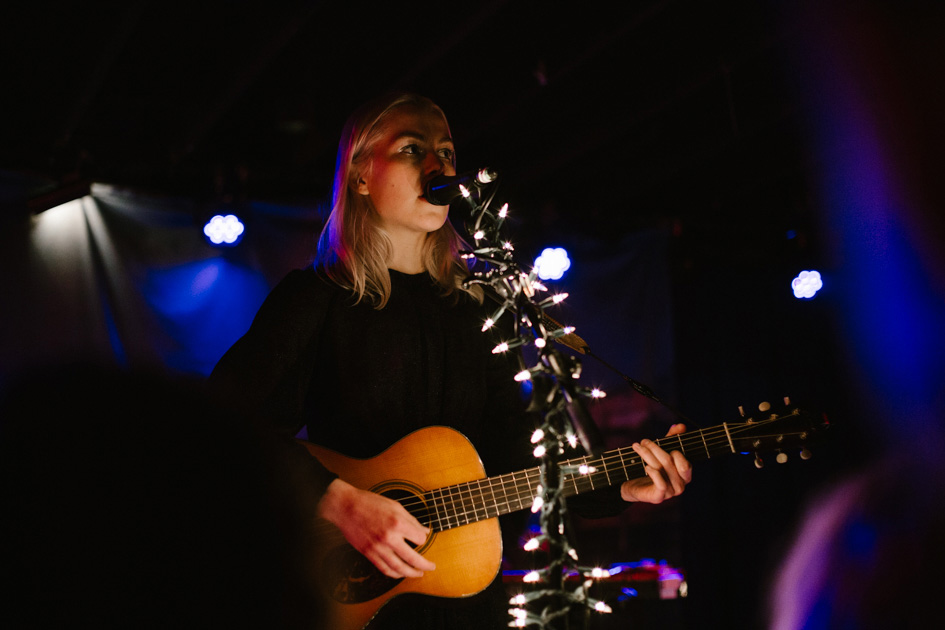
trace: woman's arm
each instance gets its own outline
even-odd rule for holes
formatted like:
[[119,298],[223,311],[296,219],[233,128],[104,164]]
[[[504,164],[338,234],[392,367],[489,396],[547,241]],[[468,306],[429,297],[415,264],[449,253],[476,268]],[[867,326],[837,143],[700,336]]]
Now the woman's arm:
[[398,502],[375,493],[359,489],[340,479],[331,482],[318,505],[318,514],[338,527],[348,542],[368,559],[383,573],[392,578],[421,577],[424,571],[431,571],[436,568],[434,564],[415,551],[407,541],[419,546],[425,542],[429,531]]

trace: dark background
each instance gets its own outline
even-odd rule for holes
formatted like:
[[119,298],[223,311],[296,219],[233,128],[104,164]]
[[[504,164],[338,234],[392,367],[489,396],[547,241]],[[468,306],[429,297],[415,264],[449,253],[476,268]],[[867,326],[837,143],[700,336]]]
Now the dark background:
[[[385,90],[410,88],[441,104],[454,132],[461,170],[490,165],[501,174],[499,197],[513,208],[512,237],[524,261],[549,244],[568,247],[575,267],[561,284],[572,296],[563,312],[597,353],[656,392],[702,427],[736,418],[737,408],[788,397],[816,414],[826,411],[834,427],[812,460],[756,470],[749,456],[705,463],[682,500],[597,523],[578,522],[579,550],[604,563],[656,558],[686,571],[690,596],[686,601],[628,603],[609,623],[633,620],[640,627],[757,627],[763,625],[766,590],[810,498],[840,475],[865,465],[907,435],[938,433],[942,407],[943,305],[941,158],[943,89],[942,11],[929,3],[862,3],[854,10],[832,3],[650,1],[562,3],[500,1],[444,3],[206,2],[21,2],[10,5],[4,21],[0,185],[3,225],[4,375],[38,362],[104,353],[124,365],[157,364],[174,373],[202,376],[244,328],[267,289],[287,271],[306,263],[324,215],[340,128],[353,107]],[[81,259],[112,282],[75,286],[76,268],[35,263],[51,253],[33,241],[42,212],[89,192],[92,182],[109,186],[94,193],[114,248]],[[256,273],[251,299],[213,317],[182,318],[164,300],[169,275],[193,261],[222,261],[214,272],[231,279],[236,269]],[[594,411],[612,442],[662,435],[673,414],[632,394],[619,378],[588,360],[588,371],[613,394]],[[219,208],[245,211],[260,229],[239,248],[222,253],[182,233]],[[789,282],[803,269],[823,272],[826,288],[813,300],[795,300]],[[126,301],[109,270],[117,259],[136,297]],[[93,297],[61,302],[88,289]]]

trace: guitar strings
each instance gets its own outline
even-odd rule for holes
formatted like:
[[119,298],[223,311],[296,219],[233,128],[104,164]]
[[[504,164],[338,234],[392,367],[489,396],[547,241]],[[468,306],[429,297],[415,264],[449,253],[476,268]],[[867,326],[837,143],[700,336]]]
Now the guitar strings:
[[[576,493],[593,489],[597,486],[606,487],[614,483],[610,473],[614,472],[618,481],[645,475],[645,464],[635,457],[635,453],[630,446],[607,453],[601,460],[585,457],[566,461],[563,465],[575,466],[580,463],[599,469],[589,474],[565,474],[565,492],[570,489],[566,484],[572,484]],[[495,516],[509,510],[503,510],[495,499],[495,485],[491,479],[469,482],[448,488],[450,494],[446,498],[452,500],[453,511],[446,510],[446,527],[458,526],[487,517]],[[727,452],[733,446],[728,435],[741,433],[744,428],[756,429],[760,422],[750,427],[731,426],[726,434],[725,427],[692,435],[673,436],[656,441],[665,443],[676,442],[684,452],[688,441],[690,450],[701,442],[707,456],[711,456],[711,450],[715,447]],[[537,469],[529,469],[525,473],[525,479],[521,479],[522,473],[501,476],[497,478],[506,497],[503,503],[505,508],[522,509],[534,496],[537,486],[528,480],[531,473],[537,474]],[[491,514],[488,505],[477,506],[477,500],[487,498],[482,490],[482,481],[488,482],[488,488],[493,497],[495,515]],[[507,490],[510,482],[515,496]],[[466,508],[470,502],[473,506],[472,512]],[[631,459],[628,465],[625,454]],[[461,509],[455,509],[457,503],[456,498]],[[483,517],[478,516],[483,511]]]
[[[437,523],[441,529],[462,525],[526,507],[533,501],[536,494],[540,474],[537,467],[517,473],[511,473],[492,478],[478,480],[432,491],[430,495],[440,491],[441,497],[433,496],[434,503],[440,497],[451,501],[450,505],[444,504],[446,514],[445,519],[439,518]],[[590,474],[564,474],[563,485],[565,491],[569,490],[568,484],[574,485],[575,492],[591,490],[596,486],[604,487],[612,485],[611,472],[621,481],[645,474],[643,463],[632,449],[628,447],[607,454],[603,459],[597,460],[587,457],[573,459],[562,462],[563,466],[577,467],[582,464],[601,469]],[[710,436],[703,442],[717,445],[728,445],[728,439],[714,438]],[[483,481],[492,497],[492,507],[480,501],[488,498],[483,490]],[[497,488],[505,498],[501,502],[495,498]],[[639,469],[639,474],[635,475],[627,471],[634,468]],[[694,444],[704,441],[701,435],[698,440],[689,440]],[[442,490],[449,490],[449,495],[442,497]],[[619,462],[618,469],[612,469],[611,465]],[[471,502],[472,510],[466,508]]]
[[[416,496],[402,502],[408,509],[432,502],[438,515],[430,521],[431,526],[439,530],[466,524],[518,509],[522,509],[533,500],[537,488],[538,468],[491,478],[475,480],[429,491],[422,496]],[[565,474],[564,484],[573,483],[576,492],[591,490],[597,485],[603,487],[614,484],[609,472],[614,472],[619,482],[645,475],[645,466],[630,446],[606,453],[600,460],[584,457],[561,462],[565,466],[576,466],[583,464],[596,468],[599,464],[601,469],[585,475]],[[766,421],[760,421],[752,424],[732,425],[727,435],[724,427],[662,438],[656,443],[676,442],[684,452],[701,445],[707,456],[711,456],[710,450],[721,447],[724,452],[731,449],[729,434],[738,434],[747,429],[755,429]],[[488,499],[485,490],[492,496],[493,509],[481,502]],[[500,502],[496,497],[497,488],[505,498]],[[630,474],[629,469],[638,469],[638,474]],[[439,514],[440,505],[444,508],[445,516]],[[582,481],[583,488],[578,488],[577,483]],[[628,465],[625,454],[631,458]],[[534,484],[529,477],[536,477]],[[616,468],[610,467],[619,461]]]
[[[540,481],[540,473],[537,467],[524,470],[429,490],[400,501],[407,511],[425,509],[428,525],[435,531],[441,531],[522,509],[533,503]],[[588,474],[564,473],[562,486],[567,494],[573,485],[575,494],[609,486],[646,475],[646,465],[631,447],[622,447],[605,453],[597,458],[586,456],[563,461],[560,466],[577,468],[586,465]],[[734,450],[734,439],[749,431],[758,439],[774,437],[757,434],[759,428],[782,418],[773,417],[751,422],[727,424],[654,440],[658,445],[669,450],[680,450],[688,457],[706,457]],[[782,431],[776,435],[788,435]]]

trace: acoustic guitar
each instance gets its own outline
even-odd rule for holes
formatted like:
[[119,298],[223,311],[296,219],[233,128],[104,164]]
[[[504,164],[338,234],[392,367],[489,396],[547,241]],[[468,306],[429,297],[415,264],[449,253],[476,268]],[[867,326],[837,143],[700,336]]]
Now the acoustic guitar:
[[[464,435],[449,427],[431,426],[412,433],[370,459],[355,459],[307,442],[302,442],[324,465],[350,484],[397,500],[432,532],[418,551],[438,566],[420,577],[395,579],[386,576],[345,541],[338,530],[325,521],[320,562],[322,581],[331,605],[331,628],[338,630],[357,630],[364,627],[389,600],[402,593],[417,593],[440,597],[466,597],[482,591],[492,582],[501,567],[502,543],[497,516],[531,507],[539,489],[539,467],[487,478],[475,448]],[[813,419],[797,408],[759,418],[719,425],[655,440],[665,451],[680,450],[691,462],[736,453],[804,446],[827,422]],[[580,457],[561,462],[564,494],[570,496],[645,476],[644,464],[630,446],[609,451],[597,457]]]

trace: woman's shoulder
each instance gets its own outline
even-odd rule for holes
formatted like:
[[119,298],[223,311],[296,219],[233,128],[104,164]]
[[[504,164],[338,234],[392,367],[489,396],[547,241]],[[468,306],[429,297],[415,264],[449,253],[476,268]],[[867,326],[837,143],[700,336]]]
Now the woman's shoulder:
[[332,281],[321,271],[311,266],[305,268],[291,270],[279,281],[271,291],[263,307],[280,311],[311,308],[319,304],[325,304],[345,291]]
[[276,286],[274,291],[301,292],[312,292],[325,293],[346,291],[329,277],[326,271],[322,268],[309,265],[303,268],[290,270]]

